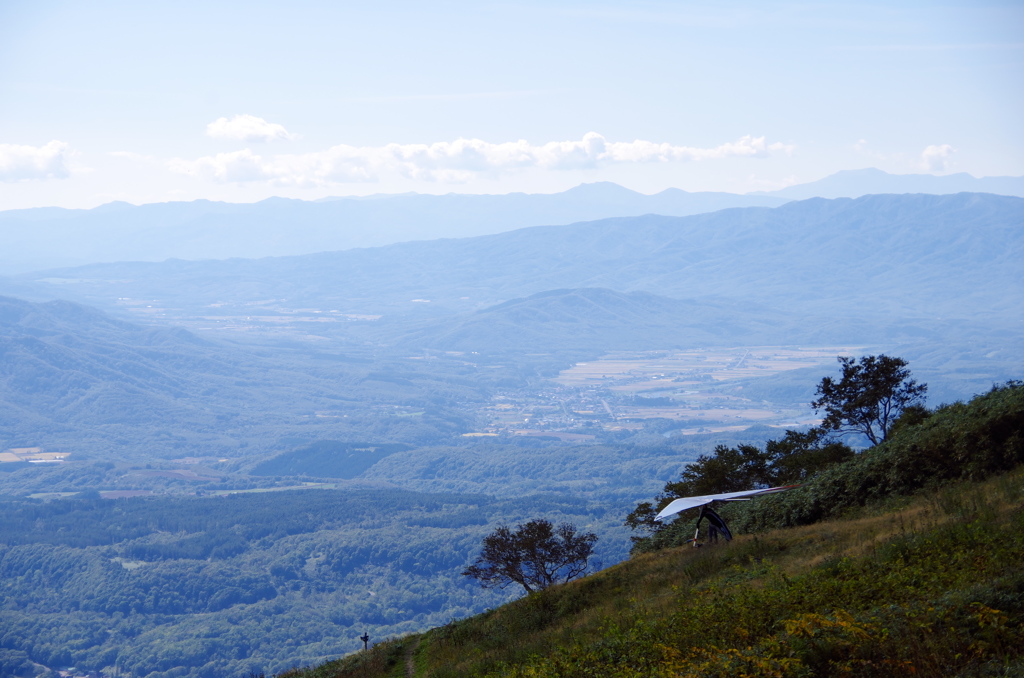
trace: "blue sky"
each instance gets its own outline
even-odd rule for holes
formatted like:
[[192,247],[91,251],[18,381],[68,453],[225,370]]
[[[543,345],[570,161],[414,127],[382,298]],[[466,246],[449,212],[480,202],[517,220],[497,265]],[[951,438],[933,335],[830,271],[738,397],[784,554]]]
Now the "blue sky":
[[402,192],[555,192],[583,182],[609,180],[648,193],[671,187],[739,192],[773,189],[820,178],[839,170],[873,166],[896,173],[968,171],[976,176],[1024,175],[1024,2],[773,3],[601,2],[486,3],[202,2],[64,2],[0,0],[0,209],[53,205],[84,208],[119,199],[135,203],[204,198],[243,202],[278,195],[300,198]]

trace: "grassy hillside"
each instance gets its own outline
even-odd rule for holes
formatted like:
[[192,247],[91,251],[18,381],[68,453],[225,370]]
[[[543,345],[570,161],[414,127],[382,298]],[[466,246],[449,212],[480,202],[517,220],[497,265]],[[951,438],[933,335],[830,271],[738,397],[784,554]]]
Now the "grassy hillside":
[[[848,501],[840,512],[788,521],[811,523],[738,536],[732,543],[703,548],[677,547],[647,552],[584,579],[421,634],[387,642],[343,660],[285,674],[291,678],[335,678],[389,676],[618,676],[995,676],[1024,675],[1024,473],[1021,467],[1022,388],[1011,384],[966,404],[948,407],[899,432],[886,447],[865,454],[844,467],[848,479],[892,483],[862,500]],[[827,472],[809,486],[834,487],[836,473]],[[911,476],[923,479],[914,488],[906,484]],[[765,506],[786,496],[759,499]],[[806,501],[789,499],[793,506],[807,506]],[[764,516],[788,515],[765,509]]]

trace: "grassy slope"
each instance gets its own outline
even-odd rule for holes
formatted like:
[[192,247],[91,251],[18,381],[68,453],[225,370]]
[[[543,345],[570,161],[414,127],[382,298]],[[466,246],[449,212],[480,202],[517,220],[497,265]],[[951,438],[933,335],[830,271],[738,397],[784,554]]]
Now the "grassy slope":
[[[1024,675],[1024,467],[982,480],[967,469],[946,484],[903,497],[910,486],[862,506],[848,506],[842,518],[741,536],[729,544],[701,549],[671,548],[644,554],[586,578],[428,632],[377,645],[372,651],[291,675],[312,678],[399,676],[627,676]],[[969,407],[991,425],[986,431],[1007,433],[996,446],[972,436],[977,451],[1017,450],[1020,436],[1005,427],[1008,402],[1021,399],[1019,385],[979,397]],[[895,455],[900,459],[914,458],[916,470],[932,455],[918,456],[925,435],[951,440],[937,434],[944,421],[959,420],[958,432],[975,431],[961,405],[906,437],[909,453]],[[879,479],[859,467],[876,468],[869,455],[848,470],[850,477]],[[886,447],[876,454],[895,454]]]

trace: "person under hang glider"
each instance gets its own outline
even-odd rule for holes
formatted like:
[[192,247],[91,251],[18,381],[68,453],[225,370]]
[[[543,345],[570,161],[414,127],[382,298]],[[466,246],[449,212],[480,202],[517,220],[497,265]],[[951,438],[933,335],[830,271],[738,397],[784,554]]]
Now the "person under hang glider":
[[691,541],[696,548],[702,545],[698,541],[701,522],[706,518],[709,524],[708,536],[710,542],[717,542],[720,533],[728,542],[732,539],[732,535],[725,521],[714,511],[710,508],[715,502],[746,501],[755,496],[780,492],[799,487],[799,485],[790,485],[771,488],[686,497],[676,499],[663,508],[655,518],[657,522],[688,509],[701,507],[694,537]]

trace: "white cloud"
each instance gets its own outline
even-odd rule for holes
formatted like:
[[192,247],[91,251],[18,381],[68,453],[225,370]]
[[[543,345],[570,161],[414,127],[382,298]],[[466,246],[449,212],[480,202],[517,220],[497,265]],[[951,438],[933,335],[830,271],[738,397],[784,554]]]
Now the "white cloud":
[[617,162],[658,162],[723,159],[729,157],[767,157],[775,153],[793,154],[795,146],[779,143],[767,144],[764,137],[754,137],[747,135],[734,142],[725,144],[712,148],[698,148],[672,145],[665,143],[658,144],[639,140],[628,143],[612,143],[607,145],[607,157]]
[[956,150],[949,144],[942,145],[929,145],[921,153],[922,166],[927,170],[932,171],[946,171],[952,166],[952,157]]
[[633,163],[701,161],[738,157],[766,157],[779,153],[791,154],[795,147],[779,143],[768,144],[764,137],[745,136],[735,141],[711,148],[698,148],[637,140],[630,142],[609,142],[601,135],[591,132],[578,141],[564,141],[533,145],[524,140],[494,144],[475,138],[428,144],[390,144],[378,147],[359,147],[340,145],[315,153],[261,157],[248,150],[203,157],[193,161],[175,160],[168,164],[173,171],[226,182],[269,181],[279,185],[316,186],[335,183],[375,181],[380,173],[391,172],[416,180],[460,183],[481,175],[491,176],[531,168],[554,170],[588,169],[617,164]]
[[171,161],[167,164],[171,170],[179,173],[200,176],[224,182],[241,182],[273,179],[274,175],[269,164],[265,162],[262,157],[254,154],[248,148],[241,151],[220,154],[200,158],[195,161],[185,161],[177,159]]
[[216,139],[238,140],[249,142],[266,142],[282,140],[296,140],[299,136],[288,132],[282,125],[269,122],[261,118],[247,114],[237,115],[230,119],[223,117],[207,125],[207,135]]
[[43,146],[39,147],[24,145],[0,144],[0,181],[13,182],[28,180],[40,180],[52,178],[66,178],[72,173],[67,162],[71,152],[67,143],[54,140]]

